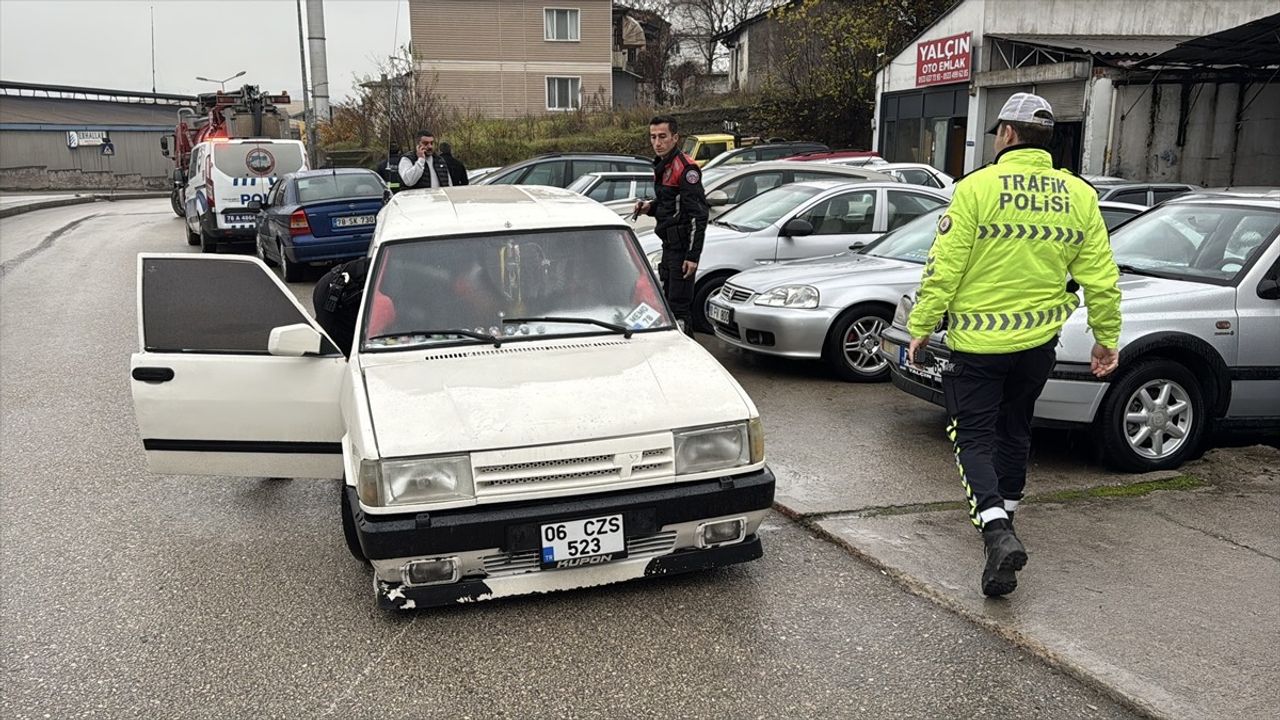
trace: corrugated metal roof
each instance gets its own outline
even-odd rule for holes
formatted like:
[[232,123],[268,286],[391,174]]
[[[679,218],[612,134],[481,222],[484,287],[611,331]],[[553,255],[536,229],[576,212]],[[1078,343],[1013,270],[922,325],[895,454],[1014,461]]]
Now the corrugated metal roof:
[[1181,64],[1197,66],[1243,66],[1259,68],[1280,65],[1280,13],[1212,34],[1188,40],[1150,60],[1145,61],[1144,65]]
[[1014,35],[990,34],[985,36],[1009,41],[1110,58],[1117,57],[1127,57],[1136,58],[1153,56],[1170,50],[1180,43],[1193,38],[1195,36],[1078,36],[1022,34]]
[[37,97],[0,96],[0,124],[61,124],[83,126],[90,125],[175,126],[177,105],[161,105],[134,103],[122,103]]

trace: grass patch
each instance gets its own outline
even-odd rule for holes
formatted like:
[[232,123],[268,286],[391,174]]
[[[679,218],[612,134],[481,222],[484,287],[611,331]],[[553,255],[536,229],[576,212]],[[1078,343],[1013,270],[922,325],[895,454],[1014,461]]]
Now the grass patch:
[[1205,486],[1207,483],[1191,475],[1181,475],[1169,479],[1146,481],[1123,485],[1110,485],[1060,491],[1046,495],[1029,496],[1024,501],[1028,503],[1064,502],[1102,498],[1131,498],[1142,497],[1158,491],[1167,490],[1187,490]]

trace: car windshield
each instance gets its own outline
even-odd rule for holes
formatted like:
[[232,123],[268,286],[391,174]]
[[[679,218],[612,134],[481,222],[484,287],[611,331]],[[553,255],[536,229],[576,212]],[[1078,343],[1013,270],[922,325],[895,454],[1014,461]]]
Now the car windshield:
[[380,250],[364,312],[363,350],[381,350],[422,345],[530,340],[545,337],[597,333],[626,329],[639,331],[667,329],[674,327],[645,259],[628,231],[612,228],[595,228],[388,243]]
[[702,182],[705,188],[710,183],[738,169],[739,168],[729,168],[717,166],[718,167],[708,168],[702,172]]
[[789,185],[770,190],[740,204],[717,218],[716,221],[743,230],[756,231],[772,225],[806,201],[824,191],[824,188],[802,185]]
[[579,177],[566,188],[569,190],[581,194],[585,194],[585,192],[598,177],[593,174],[587,174]]
[[1280,223],[1280,212],[1272,208],[1223,204],[1178,203],[1159,207],[1135,218],[1117,229],[1112,236],[1112,247],[1116,263],[1122,267],[1152,275],[1223,284],[1231,283],[1276,234]]
[[350,173],[306,176],[297,178],[297,188],[299,203],[306,203],[329,200],[356,198],[368,198],[381,197],[384,191],[380,178],[372,172]]
[[935,229],[938,221],[946,209],[946,205],[934,209],[923,214],[897,229],[883,235],[860,252],[867,255],[923,264],[925,263],[935,235]]

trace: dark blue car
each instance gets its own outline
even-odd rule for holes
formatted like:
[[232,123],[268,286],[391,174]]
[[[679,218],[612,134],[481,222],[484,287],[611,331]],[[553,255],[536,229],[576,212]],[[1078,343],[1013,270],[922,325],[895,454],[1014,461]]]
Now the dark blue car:
[[355,168],[299,171],[285,176],[269,192],[266,203],[250,203],[250,209],[257,209],[257,253],[268,265],[280,265],[283,279],[288,283],[300,280],[306,265],[351,259],[366,254],[372,237],[377,215],[391,194],[382,179],[373,171]]

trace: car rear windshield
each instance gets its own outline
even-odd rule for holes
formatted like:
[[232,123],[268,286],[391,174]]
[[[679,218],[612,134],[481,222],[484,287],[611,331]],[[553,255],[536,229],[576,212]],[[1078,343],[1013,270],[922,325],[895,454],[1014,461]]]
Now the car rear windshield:
[[361,172],[301,177],[297,179],[298,198],[300,203],[307,203],[330,200],[381,197],[384,190],[379,177],[371,172]]
[[1112,236],[1113,253],[1117,264],[1155,275],[1220,284],[1234,283],[1245,268],[1274,238],[1280,225],[1280,211],[1266,207],[1234,205],[1222,203],[1175,203],[1158,207],[1133,219],[1115,230]]
[[215,167],[225,175],[233,177],[253,177],[280,176],[300,170],[305,166],[301,146],[295,143],[251,142],[215,143],[213,157]]
[[946,210],[946,205],[929,211],[919,216],[897,229],[882,236],[862,251],[868,255],[922,264],[926,262],[935,234],[936,227],[939,219]]
[[725,224],[735,228],[750,231],[760,230],[773,224],[811,198],[823,192],[823,188],[801,185],[787,185],[767,191],[737,206],[717,218],[715,222]]
[[589,228],[512,235],[507,234],[388,243],[379,253],[365,307],[364,350],[380,350],[447,343],[482,343],[488,340],[443,332],[457,330],[508,341],[536,340],[545,337],[611,332],[593,321],[639,331],[669,329],[673,324],[644,256],[628,231],[611,228]]

